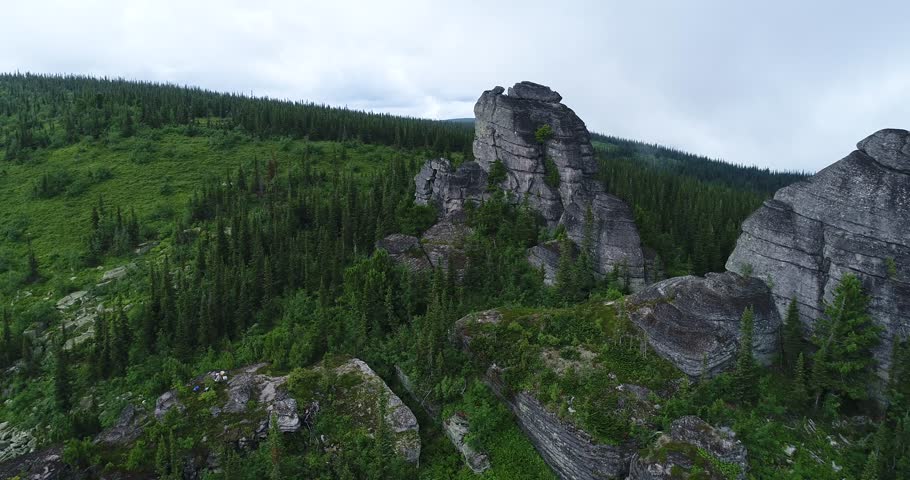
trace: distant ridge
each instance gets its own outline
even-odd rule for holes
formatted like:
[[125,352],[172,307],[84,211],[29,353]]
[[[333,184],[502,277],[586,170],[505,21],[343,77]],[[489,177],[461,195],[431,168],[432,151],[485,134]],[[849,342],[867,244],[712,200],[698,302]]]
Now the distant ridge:
[[473,124],[475,120],[473,119],[475,118],[455,118],[451,119],[447,119],[443,121],[455,123]]

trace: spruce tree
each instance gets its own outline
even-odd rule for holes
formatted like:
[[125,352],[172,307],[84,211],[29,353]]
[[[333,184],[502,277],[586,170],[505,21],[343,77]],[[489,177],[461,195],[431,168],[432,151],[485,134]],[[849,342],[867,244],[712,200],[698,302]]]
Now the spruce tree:
[[740,401],[749,401],[754,397],[757,374],[753,352],[754,312],[751,306],[745,309],[741,317],[740,326],[739,348],[737,353],[736,364],[734,374],[734,390],[737,397]]
[[874,364],[874,358],[871,354],[871,349],[878,344],[878,329],[867,312],[868,298],[863,292],[861,281],[855,275],[849,274],[843,277],[835,289],[833,301],[827,305],[823,316],[817,324],[813,342],[826,355],[820,360],[816,359],[818,375],[813,375],[816,381],[817,397],[824,391],[855,400],[864,399],[868,397],[868,388],[873,376],[870,371]]
[[788,372],[793,372],[795,367],[797,358],[801,355],[803,346],[802,331],[802,325],[799,316],[798,307],[794,296],[789,304],[783,328],[783,336],[781,344],[782,350],[782,357],[784,366]]
[[793,403],[797,408],[801,409],[805,407],[809,399],[809,394],[806,383],[805,361],[804,354],[800,352],[795,365],[793,375],[793,382],[792,399]]

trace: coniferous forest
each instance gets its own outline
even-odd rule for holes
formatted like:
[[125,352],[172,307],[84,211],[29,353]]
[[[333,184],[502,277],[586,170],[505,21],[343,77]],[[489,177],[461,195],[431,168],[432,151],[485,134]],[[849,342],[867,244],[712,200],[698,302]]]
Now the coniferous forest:
[[[846,276],[809,342],[794,303],[781,330],[781,348],[770,367],[757,364],[750,349],[741,349],[732,372],[691,380],[649,349],[634,325],[608,305],[629,293],[621,275],[592,276],[583,256],[563,255],[555,286],[545,286],[542,273],[526,262],[526,249],[550,239],[566,243],[566,235],[548,229],[526,203],[513,202],[501,191],[468,211],[463,275],[452,266],[415,272],[404,267],[375,244],[392,233],[419,235],[437,222],[434,207],[414,204],[415,175],[427,159],[445,157],[458,164],[472,159],[473,127],[466,123],[423,120],[163,84],[83,77],[7,74],[0,76],[0,350],[0,423],[30,439],[35,450],[55,446],[73,478],[257,479],[262,478],[476,478],[446,435],[439,419],[458,414],[472,422],[466,443],[488,455],[491,466],[480,478],[555,478],[505,406],[483,380],[487,359],[509,367],[503,375],[510,386],[537,394],[541,404],[574,422],[602,444],[636,443],[644,456],[673,455],[649,445],[680,416],[697,415],[713,425],[729,426],[748,450],[748,479],[902,479],[910,476],[910,346],[895,341],[891,380],[880,388],[885,404],[870,398],[870,349],[880,341],[867,310],[869,299],[856,277]],[[778,189],[808,176],[733,165],[653,145],[594,134],[593,139],[604,187],[630,204],[644,245],[658,252],[666,277],[722,271],[745,219]],[[209,372],[234,371],[260,362],[271,377],[286,377],[284,388],[297,400],[303,427],[294,434],[274,428],[252,444],[229,438],[221,422],[238,421],[241,438],[254,438],[255,421],[219,411],[227,393],[204,376]],[[367,400],[350,398],[351,380],[332,369],[353,356],[366,362],[417,416],[422,447],[418,464],[394,455],[394,432],[383,426],[384,408],[364,413]],[[647,422],[638,422],[613,387],[613,380],[657,390],[674,385]],[[126,406],[148,413],[149,421],[135,437],[110,449],[92,439],[118,422]],[[452,340],[459,318],[496,307],[504,321],[477,334],[469,353]],[[684,478],[743,478],[735,465],[696,451],[699,461]],[[174,390],[182,406],[157,416],[156,398]],[[752,339],[752,311],[743,311],[740,335]],[[593,349],[600,360],[584,373],[580,367]],[[316,398],[317,414],[304,416],[304,399]],[[262,399],[251,396],[241,410],[256,411]]]

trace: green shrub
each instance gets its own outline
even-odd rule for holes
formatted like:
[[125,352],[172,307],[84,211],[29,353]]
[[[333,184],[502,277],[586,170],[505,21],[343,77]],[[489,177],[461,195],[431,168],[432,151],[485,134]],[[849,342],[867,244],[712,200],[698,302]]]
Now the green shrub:
[[544,124],[535,131],[535,138],[537,142],[543,144],[553,137],[553,132],[552,128],[548,124]]

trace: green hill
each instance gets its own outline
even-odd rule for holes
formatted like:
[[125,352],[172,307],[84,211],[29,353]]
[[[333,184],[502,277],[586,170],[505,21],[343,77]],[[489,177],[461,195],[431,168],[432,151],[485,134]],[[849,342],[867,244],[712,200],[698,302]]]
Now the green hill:
[[[492,468],[480,478],[552,478],[552,474],[508,411],[485,386],[486,359],[508,366],[507,382],[539,396],[544,404],[605,442],[634,441],[649,444],[679,415],[697,415],[733,427],[749,449],[750,469],[772,478],[823,478],[831,458],[854,477],[862,471],[872,437],[865,426],[854,434],[834,427],[839,406],[828,404],[808,421],[787,412],[789,379],[779,370],[760,368],[753,404],[736,397],[728,375],[692,387],[675,369],[655,356],[613,305],[624,296],[617,279],[592,280],[576,291],[548,287],[524,258],[527,247],[559,237],[525,209],[497,197],[469,211],[465,278],[439,270],[412,273],[373,245],[390,233],[420,234],[436,221],[434,209],[414,204],[414,175],[426,159],[445,155],[458,163],[471,159],[472,126],[466,122],[423,120],[159,84],[79,77],[0,74],[0,309],[1,424],[43,447],[63,444],[63,457],[75,472],[131,478],[176,478],[188,469],[199,473],[211,456],[223,460],[221,473],[210,472],[203,478],[475,478],[425,405],[472,421],[468,443],[489,455]],[[595,135],[602,178],[609,190],[631,203],[645,243],[659,252],[671,274],[720,270],[742,220],[775,190],[804,176],[732,165],[660,147]],[[287,378],[287,389],[300,399],[317,399],[325,415],[306,419],[306,430],[240,445],[238,438],[254,438],[255,419],[214,410],[231,393],[203,377],[210,371],[238,372],[262,361],[268,378]],[[357,357],[368,363],[418,416],[423,450],[419,466],[391,458],[389,434],[381,425],[382,408],[364,413],[350,377],[328,373],[342,358]],[[169,390],[186,407],[152,420],[135,438],[115,448],[102,448],[89,440],[131,404],[151,414],[160,395]],[[666,404],[650,412],[647,426],[614,413],[633,410],[613,388],[610,377],[668,391]],[[457,320],[470,312],[501,307],[502,323],[472,326],[484,337],[470,356],[449,341]],[[699,452],[694,472],[727,472],[730,466]],[[267,402],[251,396],[241,410],[262,414]],[[849,436],[850,445],[835,448],[826,440],[837,433]],[[412,398],[395,371],[400,365],[410,376]],[[790,443],[800,446],[794,458],[782,453]],[[582,374],[574,368],[590,361],[597,367]]]

